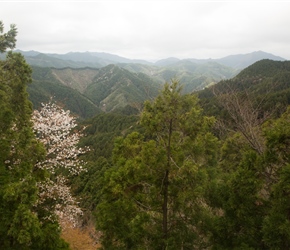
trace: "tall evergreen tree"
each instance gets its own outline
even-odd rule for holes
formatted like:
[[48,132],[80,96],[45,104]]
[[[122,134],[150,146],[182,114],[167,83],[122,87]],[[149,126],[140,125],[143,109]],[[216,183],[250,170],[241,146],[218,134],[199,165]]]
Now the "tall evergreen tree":
[[[28,95],[26,91],[26,86],[31,80],[31,69],[26,63],[22,55],[9,51],[5,60],[0,62],[0,186],[0,246],[4,249],[66,249],[67,245],[60,238],[60,232],[57,224],[46,220],[45,218],[38,214],[35,205],[37,201],[37,190],[36,182],[43,178],[44,172],[34,168],[35,164],[44,157],[44,149],[36,140],[33,133],[31,120],[32,108],[31,104],[28,100]],[[16,30],[15,26],[11,26],[11,30],[4,34],[0,35],[0,51],[3,52],[9,48],[11,49],[15,47],[16,35]],[[1,21],[0,26],[0,32],[3,33],[3,25]]]
[[173,80],[171,84],[166,83],[162,92],[153,103],[146,102],[141,118],[141,123],[146,131],[145,136],[134,132],[125,138],[119,138],[115,144],[113,160],[114,167],[106,172],[104,180],[103,199],[96,209],[97,226],[103,233],[103,243],[105,248],[116,249],[193,249],[206,243],[206,237],[203,233],[201,219],[207,213],[207,206],[203,196],[208,180],[211,178],[216,159],[215,155],[217,144],[217,140],[209,131],[210,126],[215,122],[213,118],[203,117],[196,96],[190,95],[181,95],[181,89],[178,81]]

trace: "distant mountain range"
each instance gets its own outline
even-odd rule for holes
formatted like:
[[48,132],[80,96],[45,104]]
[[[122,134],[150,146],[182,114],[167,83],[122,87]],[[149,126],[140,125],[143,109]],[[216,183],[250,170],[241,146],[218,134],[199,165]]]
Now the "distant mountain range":
[[169,81],[173,78],[178,78],[183,86],[183,92],[188,93],[214,84],[223,79],[227,79],[235,75],[236,71],[230,68],[214,62],[210,62],[199,64],[184,60],[172,65],[165,67],[161,67],[136,63],[128,63],[110,64],[101,68],[73,68],[69,67],[61,68],[32,66],[33,72],[32,78],[33,82],[28,89],[30,96],[35,108],[39,107],[41,102],[47,102],[52,97],[58,102],[60,102],[73,112],[84,118],[90,117],[100,112],[110,112],[129,107],[140,110],[144,101],[155,97],[165,81]]
[[244,68],[262,59],[268,59],[280,61],[284,60],[283,58],[264,52],[260,51],[247,54],[233,55],[218,59],[194,59],[190,58],[181,60],[177,58],[169,58],[158,61],[154,63],[143,60],[133,60],[108,53],[90,52],[72,52],[65,54],[46,54],[35,51],[18,51],[23,54],[29,65],[42,67],[59,68],[101,68],[113,64],[125,69],[133,73],[143,73],[147,75],[155,81],[162,83],[169,81],[173,78],[176,78],[182,82],[184,92],[190,92],[200,90],[207,86],[215,84],[221,80],[228,79],[235,76]]
[[112,54],[100,52],[70,52],[66,54],[59,54],[43,53],[35,51],[26,51],[16,50],[16,52],[20,52],[25,58],[28,64],[36,66],[45,67],[50,67],[61,68],[68,67],[79,68],[86,67],[99,68],[104,67],[110,64],[127,63],[131,63],[152,64],[144,60],[135,60],[129,59]]
[[284,61],[285,59],[281,57],[268,53],[262,51],[258,51],[246,54],[231,55],[218,59],[198,59],[190,58],[181,60],[177,58],[169,58],[160,60],[154,63],[144,60],[138,60],[121,57],[117,55],[107,53],[99,52],[70,52],[66,54],[57,54],[43,53],[35,51],[26,51],[16,50],[23,54],[29,64],[32,65],[44,67],[57,67],[55,68],[72,67],[76,68],[85,67],[94,67],[98,68],[106,66],[110,64],[131,64],[133,63],[164,67],[165,66],[171,66],[180,62],[185,61],[200,64],[211,62],[215,62],[223,65],[229,67],[240,70],[258,61],[263,59],[267,59],[279,61]]
[[250,53],[244,54],[230,55],[222,58],[216,59],[192,59],[192,58],[180,60],[181,59],[170,57],[172,58],[163,59],[156,62],[155,65],[164,66],[173,65],[181,61],[187,60],[188,61],[195,63],[202,64],[210,62],[215,62],[223,65],[229,67],[239,70],[241,70],[260,60],[264,59],[268,59],[278,61],[283,61],[287,60],[283,58],[272,54],[261,51],[258,51]]
[[23,54],[28,64],[32,65],[33,71],[33,82],[28,89],[31,99],[35,108],[39,107],[41,102],[46,102],[52,97],[67,108],[80,117],[87,118],[103,112],[114,112],[126,109],[125,112],[130,113],[140,110],[144,101],[156,96],[164,83],[174,78],[178,79],[183,86],[183,93],[189,93],[200,90],[215,84],[223,80],[230,79],[237,75],[241,70],[262,59],[268,59],[278,61],[283,61],[286,59],[264,52],[260,51],[247,54],[233,55],[218,59],[187,59],[169,58],[158,61],[154,63],[143,60],[133,60],[107,53],[89,52],[72,52],[65,54],[46,54],[35,51],[16,51]]

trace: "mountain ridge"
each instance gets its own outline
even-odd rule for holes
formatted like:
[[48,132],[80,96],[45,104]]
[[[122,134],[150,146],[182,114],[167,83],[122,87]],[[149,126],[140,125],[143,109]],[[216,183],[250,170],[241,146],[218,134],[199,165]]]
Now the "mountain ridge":
[[[230,79],[221,81],[214,85],[197,92],[200,99],[201,106],[204,108],[204,112],[208,115],[214,116],[223,120],[227,120],[229,116],[223,105],[223,103],[226,99],[229,100],[233,99],[237,105],[237,110],[249,107],[254,108],[258,115],[264,113],[272,117],[279,117],[286,109],[290,104],[290,61],[276,61],[267,59],[263,59],[251,65],[244,69],[236,76]],[[235,106],[228,106],[228,108],[232,108]]]
[[[111,54],[100,52],[72,52],[65,55],[51,54],[45,54],[34,51],[29,51],[24,53],[28,59],[28,63],[32,64],[33,70],[37,69],[38,73],[33,75],[33,85],[29,88],[37,107],[38,103],[37,91],[46,100],[50,96],[57,96],[60,102],[68,103],[74,110],[72,111],[83,117],[91,116],[95,113],[104,112],[109,112],[131,106],[131,108],[140,109],[142,102],[148,99],[149,94],[145,91],[152,90],[149,98],[154,98],[163,84],[170,81],[174,78],[178,80],[183,84],[183,93],[189,93],[201,90],[222,81],[236,77],[236,76],[245,69],[236,69],[241,66],[245,67],[248,64],[264,57],[270,57],[280,61],[284,59],[262,51],[245,54],[233,55],[222,58],[223,64],[217,60],[211,59],[186,59],[170,58],[154,63],[128,59]],[[80,108],[77,102],[81,103],[86,106],[85,110]],[[232,68],[224,64],[235,65]],[[35,67],[33,63],[41,65]],[[75,100],[71,98],[73,95]]]
[[[123,57],[113,54],[102,52],[70,52],[65,54],[49,53],[45,53],[34,51],[26,51],[16,50],[16,52],[22,53],[29,64],[37,66],[52,67],[53,62],[58,62],[57,66],[53,67],[96,67],[97,68],[106,66],[110,64],[125,63],[136,63],[148,65],[162,66],[166,66],[174,64],[180,61],[189,61],[200,64],[210,62],[217,62],[226,66],[231,67],[237,69],[242,69],[252,64],[257,61],[264,59],[268,59],[280,61],[285,61],[286,59],[279,56],[274,55],[270,53],[262,51],[256,51],[244,54],[238,54],[230,55],[223,57],[215,59],[201,59],[191,58],[181,59],[173,57],[164,58],[153,63],[145,60],[139,59],[131,59]],[[43,58],[45,54],[46,65],[42,57],[38,61],[39,54],[42,54]],[[65,61],[60,64],[60,60]],[[65,66],[65,62],[68,64]],[[57,59],[57,61],[53,61]]]
[[33,71],[32,78],[32,84],[29,85],[28,90],[34,108],[39,108],[42,102],[48,102],[51,98],[77,115],[82,118],[92,117],[97,114],[103,112],[110,112],[123,109],[128,110],[125,112],[137,112],[136,110],[141,109],[142,104],[146,99],[154,98],[157,94],[162,85],[143,73],[133,73],[116,65],[112,64],[99,69],[93,68],[84,68],[80,69],[68,68],[59,69],[55,68],[47,68],[32,66]]
[[48,103],[51,99],[72,112],[75,116],[76,115],[81,118],[88,118],[96,115],[97,114],[102,113],[101,109],[90,100],[77,89],[72,87],[67,84],[64,84],[64,80],[59,77],[54,73],[54,69],[50,68],[44,68],[40,67],[32,66],[32,83],[28,85],[29,100],[33,103],[34,110],[40,108],[42,103]]
[[148,99],[153,98],[157,95],[160,88],[160,84],[156,83],[153,79],[142,73],[133,73],[125,69],[124,69],[112,64],[107,66],[100,69],[95,76],[91,84],[87,86],[86,91],[85,89],[84,94],[104,111],[112,111],[119,108],[123,108],[127,105],[140,105],[144,101]]

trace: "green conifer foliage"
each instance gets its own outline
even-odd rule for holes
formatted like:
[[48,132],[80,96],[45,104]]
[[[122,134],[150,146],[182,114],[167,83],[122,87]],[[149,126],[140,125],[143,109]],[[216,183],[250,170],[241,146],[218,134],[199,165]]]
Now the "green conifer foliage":
[[263,240],[269,249],[290,249],[290,197],[289,199],[290,191],[290,108],[288,107],[287,111],[278,119],[274,121],[269,121],[266,125],[264,129],[267,140],[267,150],[265,159],[267,164],[265,170],[267,175],[265,175],[265,181],[267,185],[269,194],[269,210],[263,221]]
[[141,123],[147,132],[143,135],[136,132],[129,135],[125,138],[116,139],[113,155],[113,167],[106,172],[104,180],[103,199],[96,209],[97,228],[103,232],[103,247],[111,249],[173,249],[192,248],[206,243],[201,224],[201,219],[207,212],[207,206],[203,196],[209,179],[216,161],[217,139],[208,131],[215,119],[203,117],[196,96],[190,95],[181,96],[181,89],[178,81],[172,81],[171,85],[166,83],[163,90],[154,102],[146,102],[141,118]]
[[[0,188],[0,243],[1,249],[67,249],[67,245],[59,237],[60,233],[57,224],[47,221],[39,215],[35,209],[35,205],[38,199],[36,182],[41,179],[44,173],[40,170],[34,170],[35,164],[44,157],[44,149],[36,140],[32,129],[31,116],[32,111],[31,104],[28,100],[28,95],[26,91],[26,86],[31,80],[31,69],[26,63],[22,55],[9,51],[5,60],[0,62]],[[16,39],[16,30],[15,26],[11,26],[11,30],[7,33],[0,36],[0,51],[3,52],[10,48],[14,48]],[[0,21],[0,32],[3,33],[3,25]],[[48,230],[49,227],[55,227],[51,230]]]
[[12,24],[11,26],[10,24],[10,29],[7,33],[3,33],[4,31],[4,25],[2,21],[0,21],[0,53],[1,53],[5,52],[8,48],[10,49],[14,49],[16,44],[16,40],[17,30],[16,25]]
[[263,139],[265,142],[265,147],[264,152],[260,153],[253,149],[247,140],[238,134],[228,137],[222,148],[221,160],[219,166],[221,170],[219,177],[220,180],[211,195],[212,207],[220,210],[213,222],[211,229],[212,233],[212,243],[213,249],[289,249],[290,245],[290,218],[289,214],[290,208],[290,201],[289,197],[290,191],[290,169],[289,165],[290,161],[290,108],[279,118],[275,120],[269,120],[261,127]]

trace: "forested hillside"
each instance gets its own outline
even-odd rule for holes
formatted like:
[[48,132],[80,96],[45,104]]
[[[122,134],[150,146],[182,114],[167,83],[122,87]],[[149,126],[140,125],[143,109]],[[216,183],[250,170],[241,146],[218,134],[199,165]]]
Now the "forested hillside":
[[[34,109],[38,109],[41,107],[41,103],[47,103],[52,99],[60,105],[70,110],[76,115],[82,118],[88,118],[102,112],[100,108],[91,101],[77,90],[71,87],[65,85],[70,83],[73,77],[66,77],[67,81],[64,85],[65,80],[61,79],[58,75],[54,73],[54,69],[46,68],[33,67],[32,79],[32,83],[28,87],[29,99],[32,101]],[[81,80],[85,84],[85,80]]]
[[133,72],[141,72],[146,74],[161,83],[167,82],[174,78],[180,80],[183,84],[183,93],[190,93],[194,91],[200,90],[206,87],[214,84],[223,79],[228,79],[236,75],[240,71],[230,67],[220,64],[216,62],[212,61],[201,63],[193,62],[189,60],[177,60],[165,66],[156,66],[137,64],[118,64],[118,65]]
[[92,83],[88,86],[84,92],[84,96],[85,95],[97,105],[99,105],[104,111],[109,112],[121,107],[124,107],[129,104],[130,106],[138,108],[145,100],[154,98],[158,93],[161,86],[157,83],[151,78],[144,74],[140,73],[132,73],[126,70],[120,68],[114,65],[109,65],[99,70]]
[[[78,247],[89,247],[105,249],[160,249],[164,250],[189,249],[290,249],[290,183],[290,61],[261,60],[246,68],[233,78],[222,80],[198,92],[184,91],[187,85],[174,78],[163,84],[138,71],[150,69],[130,64],[130,71],[116,65],[108,65],[99,69],[84,68],[80,69],[30,67],[21,54],[8,51],[5,59],[0,60],[0,138],[0,246],[4,249],[40,249],[49,250],[74,249],[73,241],[88,239],[88,243]],[[3,33],[3,25],[0,21],[0,53],[15,48],[17,29],[12,25],[8,33]],[[183,69],[200,68],[195,64],[171,60]],[[227,72],[217,73],[220,66],[211,62],[212,73],[219,77]],[[69,226],[79,230],[76,237],[67,234]],[[171,77],[171,71],[164,71],[162,76]],[[65,242],[61,235],[70,242]]]
[[165,82],[175,78],[183,82],[183,93],[188,93],[214,84],[219,80],[231,77],[236,72],[216,63],[197,64],[187,61],[183,61],[165,68],[160,68],[146,65],[134,64],[110,65],[99,69],[93,68],[64,68],[60,69],[56,68],[46,68],[33,66],[32,83],[28,88],[31,100],[35,108],[39,108],[42,102],[46,102],[51,98],[71,111],[82,118],[92,117],[102,111],[109,112],[127,107],[133,108],[140,112],[142,104],[145,100],[154,98],[164,83]]
[[289,61],[280,62],[265,59],[255,63],[242,71],[235,77],[231,79],[222,81],[215,85],[198,92],[199,97],[206,113],[224,119],[232,115],[240,109],[244,109],[244,113],[250,113],[250,108],[255,111],[257,115],[267,114],[267,116],[277,117],[282,114],[290,103],[290,87],[289,83],[290,75],[290,65]]
[[39,108],[42,102],[46,102],[52,99],[82,118],[87,118],[92,117],[102,112],[109,112],[115,110],[125,109],[128,111],[131,107],[133,113],[139,112],[144,101],[148,99],[153,98],[157,95],[161,85],[143,73],[133,73],[114,65],[110,65],[100,69],[86,68],[79,69],[65,68],[61,69],[51,68],[33,67],[32,82],[28,88],[30,98],[35,108]]
[[33,66],[33,81],[28,89],[30,96],[35,108],[39,107],[41,102],[46,101],[52,97],[57,101],[82,118],[92,117],[101,111],[108,112],[128,106],[130,106],[140,111],[140,108],[145,100],[156,97],[158,91],[165,82],[175,78],[183,82],[183,93],[189,93],[195,90],[201,89],[207,86],[215,84],[219,79],[227,79],[233,75],[234,71],[215,63],[197,64],[188,61],[179,63],[165,68],[160,68],[146,65],[134,64],[111,65],[99,69],[91,68],[64,68],[60,69],[54,68],[45,68]]

